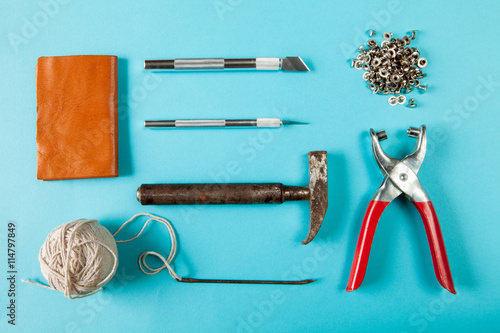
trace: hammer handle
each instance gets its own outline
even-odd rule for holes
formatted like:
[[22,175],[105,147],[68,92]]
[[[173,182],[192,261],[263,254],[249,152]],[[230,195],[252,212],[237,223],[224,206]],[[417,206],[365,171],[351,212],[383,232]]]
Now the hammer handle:
[[251,184],[247,183],[231,184],[216,184],[142,184],[137,191],[137,199],[143,205],[178,205],[201,204],[242,204],[265,203],[282,203],[287,200],[308,200],[310,195],[309,188],[286,186],[280,183],[273,183]]

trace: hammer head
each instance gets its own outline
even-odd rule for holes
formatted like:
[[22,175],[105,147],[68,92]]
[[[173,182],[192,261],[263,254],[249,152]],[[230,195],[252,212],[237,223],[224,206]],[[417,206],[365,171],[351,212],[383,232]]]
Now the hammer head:
[[310,206],[310,222],[308,235],[302,244],[307,244],[312,241],[318,232],[321,226],[327,210],[328,202],[327,164],[327,151],[313,151],[308,153],[309,161],[309,180],[310,200],[309,198]]

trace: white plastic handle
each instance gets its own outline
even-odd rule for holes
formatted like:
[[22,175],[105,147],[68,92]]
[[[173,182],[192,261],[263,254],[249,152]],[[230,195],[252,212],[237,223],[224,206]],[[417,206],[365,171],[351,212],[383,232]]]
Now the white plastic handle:
[[281,63],[281,59],[279,58],[256,58],[256,70],[280,70]]
[[281,127],[282,123],[281,119],[277,118],[258,118],[257,121],[257,127]]

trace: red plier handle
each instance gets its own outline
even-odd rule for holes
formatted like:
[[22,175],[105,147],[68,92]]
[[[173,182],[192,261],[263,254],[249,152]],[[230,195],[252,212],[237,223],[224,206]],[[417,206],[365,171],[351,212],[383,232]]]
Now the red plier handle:
[[427,201],[425,202],[412,202],[419,212],[423,220],[429,244],[434,267],[435,273],[438,280],[442,287],[446,289],[451,293],[456,294],[449,265],[443,238],[441,230],[434,207],[431,201]]
[[[413,202],[422,217],[426,232],[429,244],[436,276],[440,284],[451,293],[456,294],[452,278],[447,256],[441,231],[433,205],[430,200],[425,202]],[[377,224],[383,212],[390,202],[384,201],[371,200],[366,212],[363,222],[354,257],[347,288],[346,291],[352,291],[358,288],[361,284],[364,278],[371,248]]]

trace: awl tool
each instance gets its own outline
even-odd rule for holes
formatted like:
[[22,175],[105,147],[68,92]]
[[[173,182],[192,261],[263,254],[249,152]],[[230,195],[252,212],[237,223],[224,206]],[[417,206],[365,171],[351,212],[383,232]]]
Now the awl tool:
[[177,282],[190,283],[210,283],[233,284],[269,284],[292,285],[302,285],[311,283],[316,281],[316,279],[292,280],[233,280],[211,279],[203,279],[185,278],[176,279]]
[[223,58],[207,58],[185,59],[150,60],[145,60],[144,64],[144,68],[148,70],[215,70],[238,69],[271,70],[297,71],[300,72],[309,71],[308,67],[300,57],[273,58],[267,57],[259,57],[257,58],[231,58],[227,59]]
[[[128,240],[119,240],[118,243],[123,243],[135,239],[140,236],[150,221],[155,221],[160,223],[167,227],[171,240],[171,247],[169,256],[167,258],[155,251],[146,251],[141,254],[138,261],[139,267],[142,272],[149,275],[153,275],[158,273],[165,269],[167,269],[169,273],[177,282],[188,283],[213,283],[236,284],[269,284],[292,285],[302,285],[314,282],[317,279],[289,280],[251,280],[217,279],[204,279],[181,277],[177,274],[171,265],[177,251],[177,240],[173,226],[167,219],[147,213],[142,213],[134,216],[122,225],[114,234],[115,235],[121,231],[123,227],[139,216],[146,216],[148,217],[141,230],[136,236]],[[158,267],[151,267],[146,263],[146,259],[149,255],[155,257],[164,263]]]
[[403,159],[398,160],[385,154],[380,145],[380,141],[387,139],[385,131],[377,132],[370,130],[373,151],[377,164],[385,176],[382,185],[378,188],[370,202],[363,221],[360,234],[356,248],[347,288],[346,291],[353,291],[360,286],[365,276],[369,255],[377,224],[381,215],[390,202],[403,193],[413,204],[417,209],[423,220],[429,244],[436,276],[441,286],[456,295],[440,226],[432,202],[420,183],[417,175],[426,153],[426,127],[416,128],[412,127],[407,131],[409,137],[418,138],[414,151]]
[[278,128],[284,125],[303,125],[308,124],[300,122],[283,120],[278,118],[259,118],[255,119],[195,119],[173,120],[147,120],[143,123],[145,127],[154,128],[187,128],[220,127],[247,127],[270,128]]
[[137,191],[137,200],[144,205],[177,205],[200,204],[230,204],[281,203],[292,200],[308,200],[310,208],[310,218],[308,235],[302,244],[307,244],[316,236],[325,216],[328,204],[327,161],[327,151],[322,151],[308,152],[309,162],[309,186],[302,187],[296,186],[286,186],[280,183],[266,183],[254,184],[248,183],[226,184],[222,183],[206,184],[142,184]]

